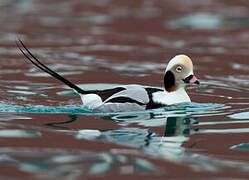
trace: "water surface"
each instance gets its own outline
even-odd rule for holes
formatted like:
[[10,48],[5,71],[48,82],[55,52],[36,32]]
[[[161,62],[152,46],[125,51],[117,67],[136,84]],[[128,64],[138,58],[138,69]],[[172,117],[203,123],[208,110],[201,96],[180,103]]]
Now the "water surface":
[[[140,0],[125,2],[117,0],[75,1],[44,1],[22,0],[20,1],[1,1],[0,6],[1,11],[0,22],[1,26],[0,37],[0,82],[1,86],[0,115],[0,136],[1,140],[0,155],[1,178],[6,179],[82,179],[87,178],[98,179],[137,178],[152,179],[232,179],[248,179],[249,175],[249,105],[249,69],[248,58],[249,54],[248,3],[244,1],[229,2],[211,1],[154,1]],[[79,96],[65,86],[34,67],[22,56],[15,44],[16,37],[23,39],[26,45],[46,64],[54,70],[85,89],[103,89],[122,84],[141,84],[162,87],[164,70],[170,58],[179,53],[189,55],[194,63],[196,76],[201,80],[201,85],[188,87],[187,90],[192,100],[190,103],[147,111],[116,113],[96,113],[82,108]]]

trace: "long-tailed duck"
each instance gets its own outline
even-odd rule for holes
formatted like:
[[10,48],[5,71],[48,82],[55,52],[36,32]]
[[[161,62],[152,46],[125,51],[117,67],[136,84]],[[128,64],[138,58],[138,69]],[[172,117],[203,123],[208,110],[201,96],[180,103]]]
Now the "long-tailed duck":
[[59,80],[71,88],[80,95],[84,108],[95,111],[100,112],[110,112],[133,111],[151,109],[157,108],[169,105],[181,103],[186,102],[191,102],[189,97],[185,90],[185,86],[188,84],[200,84],[193,72],[193,65],[191,60],[188,56],[184,55],[178,55],[171,59],[167,66],[164,77],[164,89],[134,84],[115,87],[111,89],[101,90],[92,90],[88,91],[84,90],[75,84],[66,79],[46,66],[37,59],[24,44],[21,40],[17,41],[17,45],[22,53],[30,62],[40,69],[49,74],[55,78]]

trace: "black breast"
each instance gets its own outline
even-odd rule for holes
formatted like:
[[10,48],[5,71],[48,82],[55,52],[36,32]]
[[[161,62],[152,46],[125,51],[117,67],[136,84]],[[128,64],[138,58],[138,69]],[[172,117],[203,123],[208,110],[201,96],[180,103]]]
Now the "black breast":
[[153,102],[152,95],[152,94],[156,92],[163,91],[162,89],[154,88],[145,88],[148,94],[149,98],[149,102],[146,106],[146,109],[154,109],[159,108],[165,106],[165,105],[158,103]]

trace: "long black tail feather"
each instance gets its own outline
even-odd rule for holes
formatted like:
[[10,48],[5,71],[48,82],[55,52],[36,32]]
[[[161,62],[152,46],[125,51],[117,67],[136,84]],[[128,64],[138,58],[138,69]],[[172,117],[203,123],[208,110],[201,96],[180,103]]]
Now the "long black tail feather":
[[[49,74],[55,78],[59,80],[68,86],[76,91],[81,94],[86,94],[87,92],[82,89],[68,80],[63,77],[46,66],[37,59],[24,44],[19,38],[17,42],[16,40],[16,43],[18,47],[24,56],[33,64],[40,69]],[[23,51],[25,50],[26,52]]]

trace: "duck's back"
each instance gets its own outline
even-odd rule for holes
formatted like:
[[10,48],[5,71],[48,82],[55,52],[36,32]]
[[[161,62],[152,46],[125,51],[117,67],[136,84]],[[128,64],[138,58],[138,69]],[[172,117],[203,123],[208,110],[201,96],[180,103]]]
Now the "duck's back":
[[[101,112],[110,112],[131,111],[143,110],[147,109],[147,105],[151,103],[152,99],[151,100],[153,91],[154,92],[163,91],[162,89],[138,85],[135,85],[131,84],[133,85],[128,85],[116,87],[115,88],[102,91],[93,91],[92,93],[86,94],[82,94],[81,97],[83,104],[84,108],[90,109]],[[105,96],[108,92],[109,97]],[[114,93],[111,92],[113,91]]]

